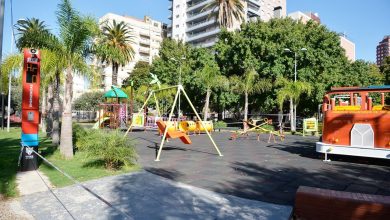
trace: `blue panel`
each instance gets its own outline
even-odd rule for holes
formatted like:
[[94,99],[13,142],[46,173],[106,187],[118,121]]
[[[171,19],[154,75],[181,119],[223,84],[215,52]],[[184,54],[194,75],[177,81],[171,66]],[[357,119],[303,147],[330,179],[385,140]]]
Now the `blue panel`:
[[24,144],[25,144],[29,146],[38,146],[39,144],[38,134],[24,134],[22,131],[21,140]]

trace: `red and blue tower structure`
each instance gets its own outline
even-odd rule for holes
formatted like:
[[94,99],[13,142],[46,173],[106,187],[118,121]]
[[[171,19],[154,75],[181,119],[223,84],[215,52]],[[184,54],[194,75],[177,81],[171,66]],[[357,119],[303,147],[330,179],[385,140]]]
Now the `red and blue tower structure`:
[[22,171],[32,170],[37,169],[37,157],[30,149],[38,150],[39,140],[38,135],[40,115],[39,112],[39,105],[40,83],[40,63],[41,59],[40,55],[40,51],[36,49],[24,49],[24,60],[22,78],[22,125],[21,140],[23,147],[23,151],[21,161],[22,165],[21,167]]

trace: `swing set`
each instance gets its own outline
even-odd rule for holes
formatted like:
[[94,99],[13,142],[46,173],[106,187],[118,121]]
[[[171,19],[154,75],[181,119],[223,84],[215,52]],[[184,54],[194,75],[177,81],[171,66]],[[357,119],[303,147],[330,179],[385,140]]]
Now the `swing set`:
[[[141,109],[139,110],[138,115],[141,115],[147,104],[152,97],[154,98],[156,105],[156,110],[160,116],[160,110],[157,98],[156,93],[166,90],[172,89],[176,89],[175,97],[167,121],[163,121],[162,119],[158,119],[156,123],[158,127],[163,134],[162,140],[160,144],[157,156],[155,161],[160,161],[161,152],[165,142],[167,138],[173,139],[178,138],[185,144],[192,144],[191,140],[185,131],[178,131],[172,128],[172,118],[175,107],[177,103],[178,99],[182,93],[188,102],[196,117],[199,121],[198,122],[203,129],[206,133],[210,140],[213,146],[216,150],[219,156],[223,156],[220,151],[210,134],[208,127],[204,121],[203,122],[201,118],[192,103],[184,89],[182,85],[172,86],[156,90],[151,90]],[[134,127],[132,122],[131,123],[125,134],[126,137],[129,132]],[[143,116],[146,117],[146,115]]]

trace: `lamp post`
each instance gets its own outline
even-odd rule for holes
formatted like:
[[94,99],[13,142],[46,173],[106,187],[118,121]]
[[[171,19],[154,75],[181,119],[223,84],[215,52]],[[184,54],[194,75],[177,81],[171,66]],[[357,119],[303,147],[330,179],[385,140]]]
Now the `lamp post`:
[[[287,52],[294,53],[294,82],[298,81],[297,80],[297,52],[294,52],[288,48],[285,48],[284,51]],[[301,48],[300,51],[304,51],[304,52],[308,50],[305,48]]]
[[[179,62],[179,83],[180,87],[182,85],[181,78],[182,64],[182,60],[186,60],[186,57],[183,56],[179,61],[174,58],[169,58],[172,60],[176,62]],[[180,103],[181,103],[180,99],[180,95],[179,93],[178,100],[178,120],[180,116]]]
[[[290,98],[290,113],[291,123],[290,121],[291,127],[291,131],[294,132],[295,132],[296,128],[296,104],[294,103],[293,102],[292,98]],[[284,50],[285,52],[294,53],[294,85],[297,80],[297,52],[298,51],[293,51],[288,48],[285,48]],[[298,52],[301,51],[302,51],[304,52],[308,50],[305,48],[301,48]]]

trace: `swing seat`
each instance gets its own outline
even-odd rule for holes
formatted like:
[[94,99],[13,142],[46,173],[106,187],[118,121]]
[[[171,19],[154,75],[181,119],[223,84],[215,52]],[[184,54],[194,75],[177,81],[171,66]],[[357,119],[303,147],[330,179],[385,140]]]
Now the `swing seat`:
[[[186,135],[186,133],[182,131],[169,131],[168,129],[166,136],[167,138],[171,138],[173,139],[178,138],[185,144],[192,144],[192,142],[188,135]],[[166,124],[161,120],[160,120],[156,122],[158,126],[161,131],[165,131],[166,127]]]

